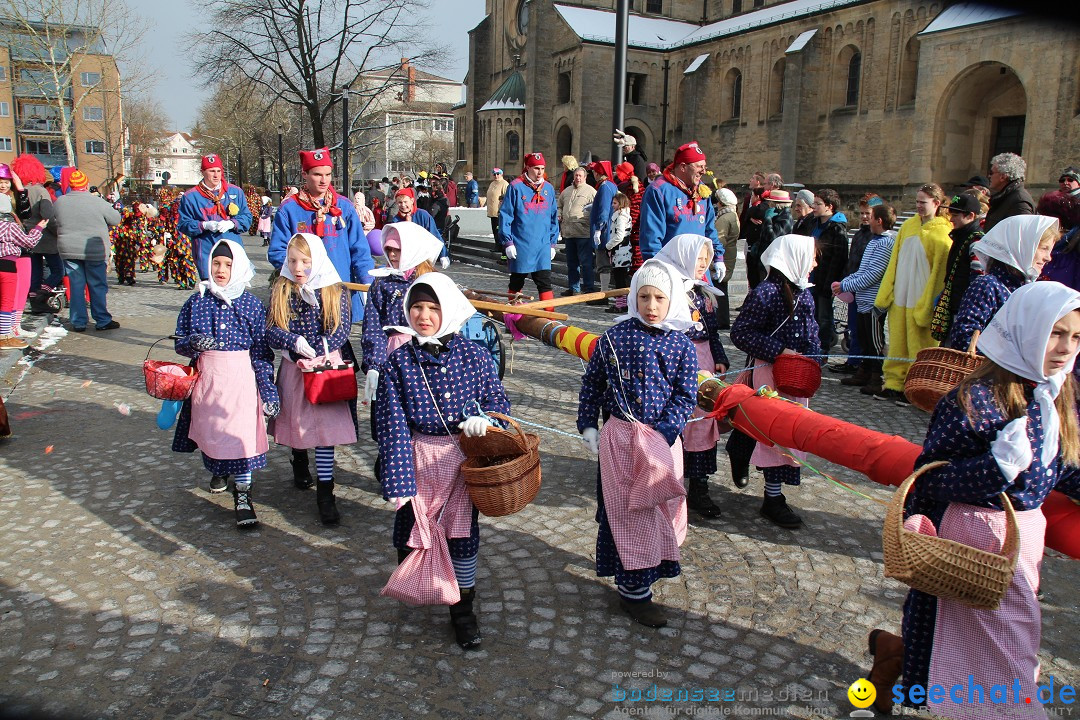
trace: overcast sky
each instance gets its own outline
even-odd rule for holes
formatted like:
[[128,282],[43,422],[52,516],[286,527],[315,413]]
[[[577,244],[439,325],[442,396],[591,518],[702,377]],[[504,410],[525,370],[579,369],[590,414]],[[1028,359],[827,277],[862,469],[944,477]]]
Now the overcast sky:
[[[194,123],[203,92],[192,76],[197,67],[197,60],[183,43],[183,36],[196,28],[201,19],[190,3],[161,2],[163,0],[128,0],[132,7],[147,19],[150,27],[142,39],[145,53],[150,63],[158,68],[157,80],[150,91],[161,103],[176,130],[189,131]],[[467,71],[468,32],[484,18],[484,0],[432,0],[429,16],[430,25],[438,30],[439,37],[448,44],[451,54],[449,67],[434,73],[462,81]]]

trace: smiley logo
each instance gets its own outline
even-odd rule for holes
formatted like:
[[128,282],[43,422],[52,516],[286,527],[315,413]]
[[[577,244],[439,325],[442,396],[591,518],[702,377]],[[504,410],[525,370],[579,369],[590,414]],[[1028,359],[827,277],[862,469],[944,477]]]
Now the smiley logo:
[[854,707],[861,709],[867,708],[873,703],[876,698],[876,689],[874,685],[864,678],[860,678],[850,685],[848,689],[848,696],[849,700]]

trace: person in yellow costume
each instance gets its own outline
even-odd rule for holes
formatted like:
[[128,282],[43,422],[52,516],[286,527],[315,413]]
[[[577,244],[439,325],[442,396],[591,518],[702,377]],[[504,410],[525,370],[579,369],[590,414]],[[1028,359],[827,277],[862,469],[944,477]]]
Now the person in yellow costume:
[[[889,263],[875,301],[876,308],[888,311],[889,336],[888,355],[894,358],[914,358],[918,351],[939,344],[931,335],[931,323],[936,299],[943,290],[947,259],[951,244],[950,234],[951,225],[945,216],[944,193],[937,184],[926,184],[916,194],[916,215],[903,223],[895,241]],[[911,362],[886,359],[883,366],[884,386],[872,393],[875,399],[890,400],[901,406],[910,405],[903,394],[903,387]]]

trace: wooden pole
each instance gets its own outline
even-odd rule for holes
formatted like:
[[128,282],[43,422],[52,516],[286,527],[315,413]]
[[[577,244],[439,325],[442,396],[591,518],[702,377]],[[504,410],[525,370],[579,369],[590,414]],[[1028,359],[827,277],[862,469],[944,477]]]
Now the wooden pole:
[[577,304],[594,300],[628,295],[629,288],[619,289],[582,294],[569,297],[547,300],[543,300],[515,305],[515,307],[543,307],[547,308]]

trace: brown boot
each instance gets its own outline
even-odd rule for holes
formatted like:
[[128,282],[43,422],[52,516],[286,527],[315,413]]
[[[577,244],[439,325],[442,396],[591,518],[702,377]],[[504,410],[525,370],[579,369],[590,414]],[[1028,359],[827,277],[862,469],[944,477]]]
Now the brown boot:
[[893,699],[892,688],[902,673],[904,656],[904,645],[901,637],[880,629],[873,629],[868,637],[869,652],[874,658],[873,665],[867,679],[875,686],[876,696],[873,704],[876,711],[884,715],[892,715]]
[[871,396],[881,391],[883,384],[883,378],[881,374],[874,374],[860,390],[860,393]]
[[870,371],[865,368],[865,366],[860,366],[853,375],[840,380],[840,385],[859,387],[865,386],[872,378]]

